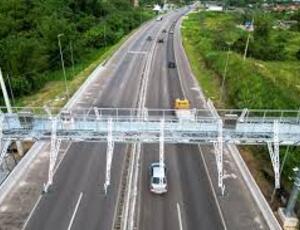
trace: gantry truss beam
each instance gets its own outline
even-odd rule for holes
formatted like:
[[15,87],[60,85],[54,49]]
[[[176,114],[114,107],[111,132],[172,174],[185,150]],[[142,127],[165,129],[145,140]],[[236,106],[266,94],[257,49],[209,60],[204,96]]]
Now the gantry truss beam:
[[[111,133],[111,142],[129,142],[159,143],[161,131],[161,119],[164,118],[164,143],[188,143],[192,144],[203,143],[216,143],[218,142],[253,145],[271,143],[275,142],[279,145],[300,145],[300,121],[296,111],[253,111],[253,115],[248,109],[248,116],[244,116],[243,111],[244,110],[222,110],[218,111],[218,117],[211,115],[208,110],[192,110],[193,116],[188,119],[178,119],[175,115],[175,111],[169,110],[152,110],[148,109],[147,117],[141,117],[136,116],[138,111],[133,109],[97,109],[88,111],[65,111],[55,116],[55,120],[47,114],[36,114],[31,112],[5,113],[1,114],[0,136],[2,140],[36,140],[51,139],[53,130],[53,123],[55,123],[56,138],[61,140],[84,141],[96,141],[107,142],[109,133]],[[243,119],[239,119],[239,115],[243,114]],[[254,116],[257,114],[262,116]]]
[[106,176],[104,186],[105,194],[110,184],[110,175],[114,144],[115,142],[128,143],[160,143],[160,162],[163,163],[164,153],[164,143],[202,144],[213,144],[215,150],[218,175],[218,185],[224,193],[223,176],[223,151],[224,143],[229,143],[250,145],[267,144],[275,175],[275,187],[279,189],[280,183],[279,167],[280,169],[279,149],[280,145],[300,145],[300,111],[252,110],[215,110],[212,101],[207,101],[207,110],[198,110],[194,109],[189,111],[189,116],[178,118],[175,110],[127,109],[117,109],[95,108],[87,110],[74,110],[62,111],[57,109],[43,108],[14,108],[12,113],[5,113],[5,109],[1,107],[0,120],[0,141],[2,149],[0,160],[4,157],[6,149],[11,141],[22,140],[36,140],[51,139],[50,161],[48,182],[44,185],[46,192],[53,182],[53,174],[60,145],[62,140],[81,141],[100,141],[108,143],[106,155]]

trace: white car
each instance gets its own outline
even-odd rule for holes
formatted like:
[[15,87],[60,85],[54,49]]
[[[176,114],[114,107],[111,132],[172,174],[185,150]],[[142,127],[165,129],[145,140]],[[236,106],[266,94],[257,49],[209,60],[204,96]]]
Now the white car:
[[161,166],[159,162],[155,162],[150,165],[150,191],[157,194],[162,194],[167,192],[167,178],[166,174],[167,172],[166,168],[164,164]]

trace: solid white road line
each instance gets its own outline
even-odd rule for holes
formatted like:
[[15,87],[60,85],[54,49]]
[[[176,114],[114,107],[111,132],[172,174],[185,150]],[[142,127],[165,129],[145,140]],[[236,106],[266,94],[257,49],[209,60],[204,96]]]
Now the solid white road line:
[[68,230],[70,230],[72,226],[77,212],[83,195],[82,191],[80,194],[77,202],[72,216],[68,227]]
[[224,216],[223,215],[219,202],[217,197],[216,192],[213,185],[212,180],[210,176],[207,164],[205,158],[204,158],[202,150],[200,145],[199,143],[198,147],[204,166],[209,182],[211,188],[215,201],[219,214],[219,215],[221,219],[222,224],[224,228],[224,230],[227,230],[227,228]]
[[183,226],[182,221],[181,211],[179,203],[177,201],[177,212],[179,224],[179,230],[183,230]]
[[31,219],[32,216],[35,211],[35,210],[40,202],[40,201],[42,197],[42,195],[40,195],[34,206],[31,211],[22,228],[22,230],[26,229],[27,225],[28,224],[30,219]]

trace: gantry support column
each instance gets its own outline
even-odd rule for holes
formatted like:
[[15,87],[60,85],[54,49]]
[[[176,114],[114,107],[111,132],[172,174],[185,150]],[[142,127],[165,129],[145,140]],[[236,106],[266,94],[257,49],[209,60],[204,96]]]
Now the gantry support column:
[[58,154],[61,143],[61,139],[57,139],[56,133],[57,125],[57,118],[55,117],[53,118],[52,119],[52,125],[50,151],[49,162],[48,179],[47,184],[44,185],[44,192],[48,192],[49,190],[49,188],[53,183],[54,172]]
[[211,100],[209,99],[207,102],[207,106],[215,119],[217,119],[218,130],[218,134],[217,141],[218,142],[214,143],[214,147],[216,155],[216,159],[218,175],[218,186],[221,190],[223,196],[225,189],[225,187],[223,183],[223,152],[224,148],[223,143],[223,122],[221,118],[217,112]]
[[106,173],[104,186],[105,196],[107,193],[107,191],[110,184],[111,178],[111,168],[113,156],[114,144],[112,136],[112,129],[113,123],[111,117],[108,121],[108,131],[107,142],[108,142],[106,154]]
[[159,145],[159,161],[160,167],[163,167],[164,165],[164,119],[161,119],[160,126],[160,130]]
[[273,138],[273,142],[274,148],[272,147],[272,143],[269,142],[267,143],[270,156],[274,172],[275,178],[275,187],[276,189],[280,188],[280,168],[279,149],[279,124],[278,120],[275,120],[273,126],[273,133],[274,131]]

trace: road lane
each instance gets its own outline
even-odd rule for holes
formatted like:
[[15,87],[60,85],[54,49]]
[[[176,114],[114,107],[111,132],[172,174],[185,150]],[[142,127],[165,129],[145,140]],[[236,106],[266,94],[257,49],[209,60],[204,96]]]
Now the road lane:
[[[180,229],[178,222],[177,202],[180,206],[182,226],[183,229],[223,229],[219,213],[209,184],[207,175],[197,146],[189,145],[165,145],[165,160],[168,170],[168,193],[161,195],[156,195],[149,192],[149,175],[148,168],[151,163],[159,160],[159,153],[158,144],[145,144],[143,147],[141,181],[140,216],[139,229]],[[167,68],[169,62],[175,62],[173,43],[173,33],[168,33],[168,43],[160,49],[157,49],[152,73],[149,84],[146,107],[149,108],[173,108],[175,98],[183,98],[184,93],[182,88],[177,69],[171,69]],[[169,26],[176,20],[174,17]]]
[[[126,151],[125,145],[116,145],[114,152],[112,176],[112,183],[107,196],[105,197],[103,191],[103,187],[105,172],[105,158],[106,145],[99,143],[73,143],[59,168],[54,178],[54,183],[50,193],[43,196],[31,218],[29,221],[26,229],[41,229],[45,230],[49,229],[67,229],[73,211],[74,205],[78,198],[78,192],[81,191],[85,194],[82,200],[75,220],[72,229],[106,229],[111,229],[112,225],[122,166],[125,157]],[[93,103],[84,107],[98,106],[121,107],[135,107],[139,88],[139,82],[141,75],[143,59],[145,59],[138,54],[127,53],[131,50],[139,50],[144,51],[150,49],[150,43],[146,42],[147,33],[137,33],[137,39],[133,39],[132,43],[128,45],[127,49],[122,49],[119,55],[105,67],[108,68],[112,67],[111,75],[106,69],[107,76],[105,76],[105,87],[102,92],[97,92],[97,87],[95,90],[98,97]],[[153,22],[149,27],[148,31],[154,35],[160,27],[159,23]]]

